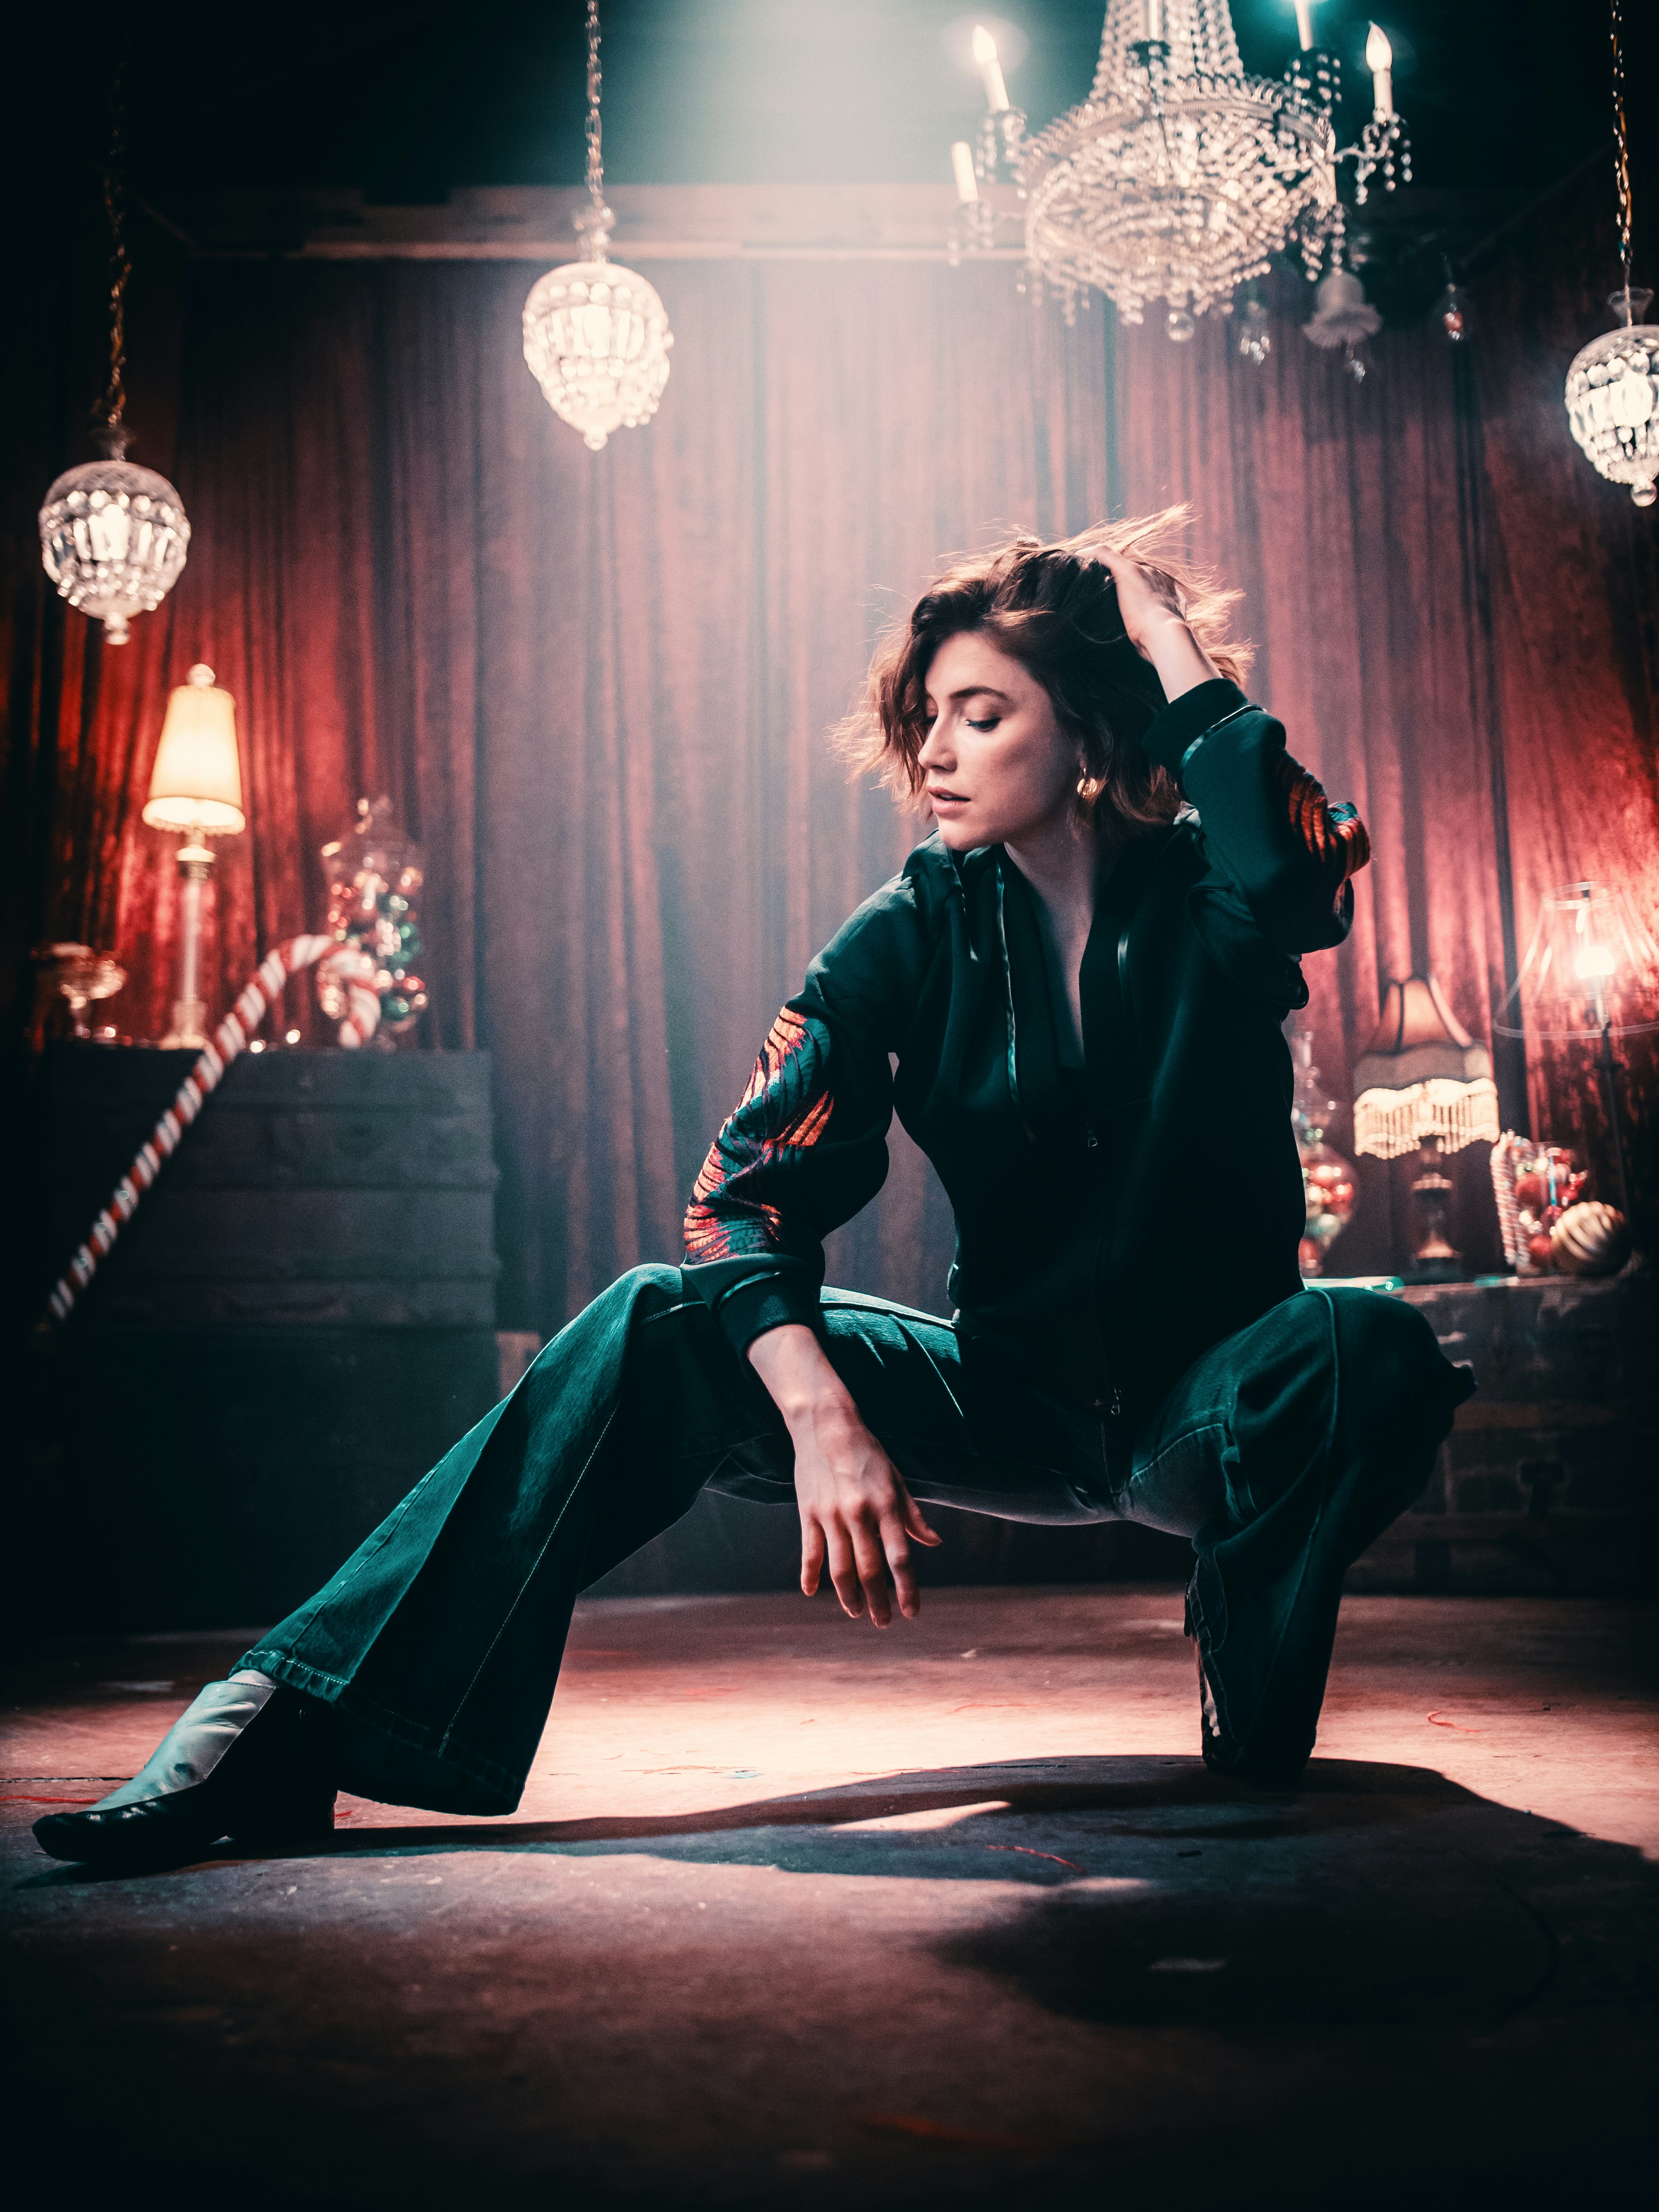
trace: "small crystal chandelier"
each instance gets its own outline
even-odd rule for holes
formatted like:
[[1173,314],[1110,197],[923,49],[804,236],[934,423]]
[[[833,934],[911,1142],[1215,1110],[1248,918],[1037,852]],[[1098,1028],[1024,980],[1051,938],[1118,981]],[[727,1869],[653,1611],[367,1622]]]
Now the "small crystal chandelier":
[[1572,435],[1599,472],[1611,482],[1629,485],[1633,503],[1643,508],[1655,504],[1659,469],[1659,325],[1638,321],[1651,303],[1653,293],[1631,284],[1632,204],[1624,88],[1621,0],[1611,0],[1615,182],[1623,283],[1607,301],[1620,318],[1620,327],[1592,341],[1577,354],[1567,373],[1565,399]]
[[599,0],[587,0],[587,188],[590,204],[574,217],[574,227],[586,246],[587,258],[550,270],[532,288],[523,311],[524,356],[556,415],[581,432],[588,448],[598,453],[617,427],[640,427],[654,415],[668,378],[672,337],[659,295],[644,278],[608,260],[607,245],[616,218],[604,201],[601,149]]
[[1244,75],[1226,0],[1109,0],[1091,98],[1029,140],[1014,130],[1018,180],[1026,201],[1025,246],[1032,278],[1058,293],[1069,319],[1091,285],[1108,295],[1126,322],[1140,323],[1149,300],[1164,299],[1170,337],[1189,339],[1198,315],[1268,269],[1273,254],[1294,246],[1310,281],[1342,261],[1346,211],[1337,188],[1341,163],[1353,164],[1353,200],[1363,204],[1374,181],[1388,191],[1411,176],[1403,125],[1392,106],[1391,53],[1370,46],[1376,110],[1355,146],[1338,149],[1334,117],[1340,84],[1336,58],[1314,47],[1311,0],[1295,0],[1300,45],[1280,81]]
[[155,609],[183,570],[191,531],[179,493],[165,477],[124,459],[131,438],[125,424],[125,291],[131,270],[125,236],[118,76],[112,101],[114,113],[104,195],[111,235],[111,316],[109,378],[105,395],[94,409],[93,441],[104,458],[69,469],[50,486],[38,518],[43,566],[68,605],[105,623],[106,641],[115,646],[129,641],[131,617]]

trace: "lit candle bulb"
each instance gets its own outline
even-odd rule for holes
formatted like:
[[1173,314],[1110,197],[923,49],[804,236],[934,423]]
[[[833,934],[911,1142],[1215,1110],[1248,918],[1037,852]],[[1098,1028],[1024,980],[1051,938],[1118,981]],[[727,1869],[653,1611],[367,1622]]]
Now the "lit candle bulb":
[[1164,35],[1162,0],[1146,0],[1146,35],[1149,41],[1162,41]]
[[959,204],[967,205],[978,201],[979,194],[971,149],[968,142],[957,142],[950,149]]
[[1390,41],[1379,26],[1373,21],[1370,26],[1365,49],[1365,61],[1373,76],[1375,113],[1379,119],[1389,119],[1394,113],[1391,71],[1393,57]]
[[972,40],[973,58],[981,72],[988,110],[994,113],[1007,111],[1010,104],[994,37],[983,25],[975,25]]
[[1304,51],[1310,50],[1313,45],[1312,0],[1294,0],[1299,46]]

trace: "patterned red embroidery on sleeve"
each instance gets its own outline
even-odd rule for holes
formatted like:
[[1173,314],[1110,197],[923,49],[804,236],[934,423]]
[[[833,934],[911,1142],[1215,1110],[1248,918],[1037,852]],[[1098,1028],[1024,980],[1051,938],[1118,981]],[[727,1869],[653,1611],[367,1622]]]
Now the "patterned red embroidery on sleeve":
[[811,1146],[823,1136],[833,1110],[833,1095],[823,1079],[823,1048],[805,1019],[785,1007],[774,1022],[740,1102],[715,1138],[696,1180],[684,1220],[685,1257],[691,1265],[775,1250],[781,1243],[781,1216],[775,1206],[744,1194],[744,1182],[791,1150]]
[[1303,842],[1320,862],[1331,884],[1333,896],[1340,893],[1344,884],[1370,862],[1370,850],[1368,835],[1356,809],[1349,805],[1331,805],[1319,781],[1287,755],[1280,754],[1277,770],[1285,795],[1291,824]]

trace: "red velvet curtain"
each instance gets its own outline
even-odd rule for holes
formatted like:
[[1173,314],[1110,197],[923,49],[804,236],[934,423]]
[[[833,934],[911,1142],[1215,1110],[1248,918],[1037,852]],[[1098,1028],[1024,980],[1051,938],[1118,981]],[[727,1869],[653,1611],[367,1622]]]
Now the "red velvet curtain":
[[[1131,512],[1190,499],[1196,549],[1246,592],[1240,623],[1259,647],[1251,687],[1285,722],[1291,748],[1368,820],[1375,858],[1358,880],[1355,930],[1341,952],[1308,962],[1316,1057],[1337,1098],[1376,1028],[1380,990],[1389,978],[1431,969],[1468,1029],[1486,1041],[1547,885],[1586,876],[1623,885],[1659,934],[1659,814],[1655,781],[1655,520],[1596,476],[1570,439],[1561,392],[1571,355],[1611,320],[1603,300],[1615,263],[1606,179],[1600,164],[1475,262],[1471,337],[1460,350],[1433,325],[1382,335],[1362,385],[1300,335],[1307,295],[1288,281],[1273,287],[1273,351],[1261,366],[1240,357],[1228,322],[1206,317],[1190,344],[1176,348],[1155,324],[1120,333],[1116,359],[1122,498]],[[1609,1133],[1589,1054],[1572,1047],[1507,1046],[1494,1041],[1504,1121],[1587,1149],[1597,1194],[1617,1199]],[[1356,1217],[1329,1257],[1337,1272],[1398,1267],[1406,1251],[1408,1169],[1364,1161]],[[1620,1047],[1638,1199],[1650,1215],[1659,1193],[1650,1151],[1657,1084],[1652,1039]],[[1483,1145],[1457,1162],[1456,1231],[1470,1266],[1500,1264]]]
[[[1317,1059],[1340,1097],[1389,976],[1431,967],[1467,1025],[1484,1037],[1545,884],[1583,872],[1623,884],[1659,928],[1659,814],[1654,773],[1655,526],[1577,455],[1559,399],[1566,361],[1600,327],[1611,253],[1599,181],[1587,179],[1500,244],[1475,276],[1476,325],[1466,356],[1431,331],[1386,332],[1360,388],[1303,341],[1283,296],[1265,368],[1239,360],[1215,317],[1182,349],[1154,328],[1121,334],[1114,360],[1097,312],[1068,332],[1017,299],[1006,266],[687,262],[656,269],[678,340],[659,416],[594,457],[550,412],[520,357],[519,310],[533,271],[518,264],[191,264],[183,270],[176,448],[153,400],[140,457],[175,474],[196,528],[188,568],[166,605],[114,653],[44,593],[27,534],[46,471],[8,507],[11,957],[40,936],[113,946],[133,981],[107,1011],[125,1032],[159,1036],[173,989],[172,842],[138,823],[167,688],[204,658],[238,701],[251,830],[222,845],[208,978],[222,1002],[275,940],[319,924],[325,897],[317,848],[347,825],[359,794],[388,792],[427,848],[428,1044],[490,1048],[497,1071],[503,1324],[550,1330],[633,1260],[676,1255],[683,1194],[775,1012],[817,946],[902,856],[915,825],[844,781],[822,740],[857,684],[873,636],[945,553],[1010,525],[1058,534],[1107,512],[1193,500],[1198,546],[1245,588],[1242,622],[1261,647],[1255,684],[1334,793],[1361,803],[1374,837],[1351,945],[1310,963]],[[831,1252],[835,1279],[938,1307],[951,1236],[942,1194],[896,1131],[889,1189]],[[1583,1059],[1499,1060],[1508,1116],[1587,1144],[1610,1189],[1605,1127]],[[1362,1210],[1331,1258],[1346,1270],[1398,1264],[1402,1180],[1366,1163]],[[1473,1265],[1496,1261],[1481,1160],[1462,1155],[1458,1236]],[[1654,1054],[1639,1041],[1625,1054],[1641,1180],[1651,1202]],[[45,370],[66,380],[49,309],[33,307]],[[324,1038],[300,985],[281,1023]],[[169,364],[154,332],[134,357]]]
[[[251,830],[222,844],[207,995],[223,1002],[275,940],[319,925],[325,902],[317,848],[348,824],[359,793],[388,793],[429,855],[422,917],[433,1004],[427,1042],[493,1052],[501,1168],[502,1323],[550,1330],[629,1263],[678,1257],[683,1201],[714,1126],[737,1099],[773,1013],[846,914],[895,868],[918,832],[884,797],[849,787],[823,740],[859,684],[873,639],[945,553],[1006,526],[1064,533],[1107,508],[1109,394],[1101,319],[1072,333],[1016,299],[1009,270],[905,264],[684,264],[656,271],[677,333],[672,376],[655,423],[593,455],[550,412],[520,353],[524,265],[421,263],[319,266],[196,264],[189,271],[177,476],[195,528],[189,563],[174,592],[121,653],[88,644],[80,617],[60,618],[64,667],[48,933],[114,946],[133,975],[109,1015],[134,1035],[160,1035],[173,991],[173,842],[138,823],[167,686],[204,658],[237,700]],[[888,1190],[831,1253],[833,1277],[937,1309],[952,1240],[942,1194],[898,1131]],[[322,1042],[303,982],[281,1018]]]

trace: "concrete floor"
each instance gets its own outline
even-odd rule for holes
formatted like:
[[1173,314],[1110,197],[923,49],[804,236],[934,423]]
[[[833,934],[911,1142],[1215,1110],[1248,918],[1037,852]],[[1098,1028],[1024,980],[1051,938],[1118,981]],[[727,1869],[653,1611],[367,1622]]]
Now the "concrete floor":
[[3,1869],[15,2114],[0,2165],[63,2205],[392,2206],[1144,2204],[1168,2212],[1223,2206],[1598,2205],[1651,2186],[1659,1813],[1651,1615],[1616,1601],[1361,1597],[1346,1601],[1318,1756],[1303,1788],[1279,1794],[1212,1781],[1196,1758],[1195,1689],[1176,1592],[1117,1588],[930,1591],[921,1622],[878,1636],[818,1601],[761,1596],[588,1601],[525,1806],[510,1822],[471,1823],[344,1800],[331,1850],[102,1881],[46,1862],[27,1830],[47,1803],[97,1797],[246,1640],[233,1634],[58,1647],[25,1663],[8,1701]]

